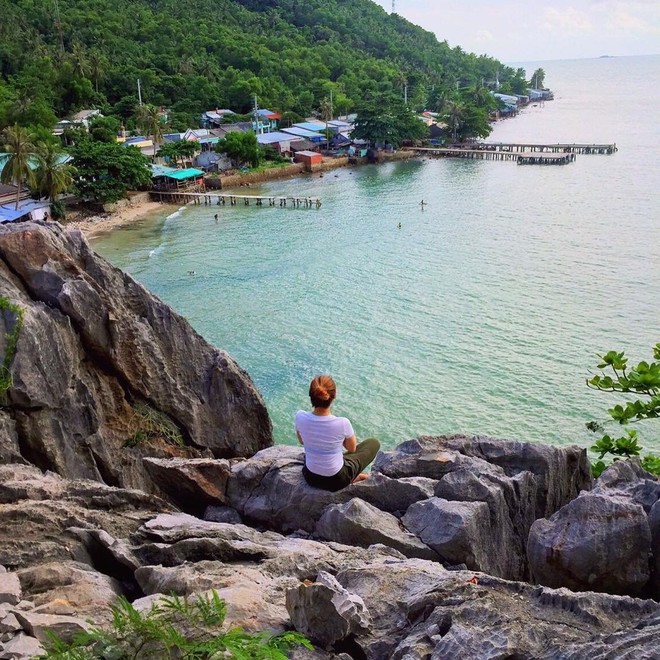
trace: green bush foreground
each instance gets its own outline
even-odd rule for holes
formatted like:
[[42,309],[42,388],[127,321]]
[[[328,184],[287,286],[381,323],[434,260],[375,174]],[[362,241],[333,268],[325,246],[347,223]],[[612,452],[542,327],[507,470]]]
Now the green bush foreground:
[[172,596],[160,599],[145,612],[138,611],[124,596],[112,608],[112,621],[110,629],[92,628],[75,636],[71,643],[64,642],[55,635],[51,635],[47,653],[41,656],[42,660],[167,660],[224,660],[230,658],[236,660],[286,660],[288,651],[298,645],[311,649],[311,643],[299,633],[288,631],[274,635],[267,633],[248,633],[239,628],[223,629],[227,606],[213,589],[210,593],[186,597]]

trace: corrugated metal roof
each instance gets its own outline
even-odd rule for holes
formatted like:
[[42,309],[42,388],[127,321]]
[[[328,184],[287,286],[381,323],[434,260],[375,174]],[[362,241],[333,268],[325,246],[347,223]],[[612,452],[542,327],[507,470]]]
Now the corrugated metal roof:
[[[12,154],[5,152],[0,152],[0,173],[1,173],[7,161]],[[72,160],[72,156],[68,154],[60,154],[57,159],[57,164],[67,163]],[[39,165],[39,161],[35,157],[31,156],[28,163],[29,167],[33,170],[37,169]]]
[[285,132],[278,131],[265,134],[261,134],[256,136],[259,144],[271,144],[281,142],[289,142],[296,139],[296,136],[289,133]]
[[178,171],[174,168],[156,164],[150,164],[150,168],[152,172],[152,176],[165,176],[173,172]]
[[182,170],[177,170],[174,172],[166,175],[167,177],[172,178],[178,180],[182,180],[201,176],[205,175],[203,171],[195,168],[189,168]]
[[174,179],[179,180],[201,176],[205,173],[201,170],[193,168],[184,169],[182,170],[178,169],[155,164],[151,164],[152,177],[160,177],[162,176]]
[[290,128],[283,128],[282,131],[288,133],[302,137],[312,140],[317,139],[324,139],[325,136],[319,133],[301,128],[292,127]]
[[10,203],[0,206],[0,222],[7,222],[19,219],[35,210],[49,207],[49,203],[47,202],[29,199],[31,200],[24,200],[19,202],[19,208],[15,209],[15,203]]
[[293,124],[293,127],[315,132],[322,130],[325,130],[325,122],[307,121],[309,122],[300,122]]

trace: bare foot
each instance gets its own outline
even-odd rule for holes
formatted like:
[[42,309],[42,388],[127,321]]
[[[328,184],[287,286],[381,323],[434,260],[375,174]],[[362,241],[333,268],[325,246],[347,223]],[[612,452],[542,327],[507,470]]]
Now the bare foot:
[[370,476],[369,473],[361,472],[363,473],[358,474],[356,478],[354,479],[352,483],[354,484],[362,481],[366,479]]

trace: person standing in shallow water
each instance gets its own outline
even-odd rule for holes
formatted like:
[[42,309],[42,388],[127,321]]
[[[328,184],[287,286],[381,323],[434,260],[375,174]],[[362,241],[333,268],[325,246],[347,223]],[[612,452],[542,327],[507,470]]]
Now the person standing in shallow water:
[[349,485],[366,479],[369,475],[363,471],[374,459],[380,448],[379,440],[370,438],[358,444],[351,422],[346,417],[337,417],[331,413],[331,406],[336,396],[336,386],[330,375],[318,375],[311,381],[309,389],[312,411],[297,410],[294,420],[296,434],[305,451],[304,478],[309,485],[329,491],[337,491]]

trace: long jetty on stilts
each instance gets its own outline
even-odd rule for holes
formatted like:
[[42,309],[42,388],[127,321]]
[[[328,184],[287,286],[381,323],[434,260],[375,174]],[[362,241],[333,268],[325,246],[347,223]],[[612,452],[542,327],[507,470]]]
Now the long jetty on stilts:
[[252,204],[259,206],[302,208],[313,208],[320,209],[322,203],[320,199],[307,197],[263,196],[209,192],[168,192],[152,190],[151,194],[156,201],[186,204],[192,202],[199,205],[226,205],[235,206],[241,204],[248,206]]
[[411,147],[407,149],[423,155],[441,157],[462,158],[484,160],[511,161],[521,164],[562,165],[576,161],[576,154],[612,154],[618,151],[616,144],[601,145],[597,144],[534,144],[512,143],[474,143],[474,144],[445,147]]

